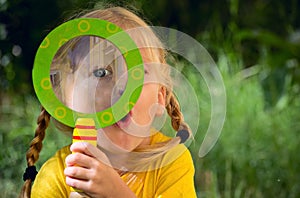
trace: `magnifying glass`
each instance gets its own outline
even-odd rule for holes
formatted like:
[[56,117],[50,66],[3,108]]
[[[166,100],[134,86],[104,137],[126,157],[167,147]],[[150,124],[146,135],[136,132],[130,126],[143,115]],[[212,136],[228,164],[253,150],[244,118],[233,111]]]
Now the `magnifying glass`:
[[35,58],[32,76],[35,91],[39,100],[46,110],[56,119],[62,123],[74,128],[77,118],[90,118],[94,120],[96,128],[103,128],[112,125],[126,116],[133,107],[138,99],[142,89],[144,78],[144,68],[142,58],[138,48],[136,44],[126,32],[116,25],[107,21],[93,18],[81,18],[66,22],[56,28],[48,34],[39,47]]

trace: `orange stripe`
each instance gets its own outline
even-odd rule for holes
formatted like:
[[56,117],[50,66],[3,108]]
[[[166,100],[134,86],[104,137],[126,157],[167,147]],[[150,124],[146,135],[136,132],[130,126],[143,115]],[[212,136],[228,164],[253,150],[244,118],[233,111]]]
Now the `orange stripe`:
[[73,136],[73,139],[78,140],[97,140],[97,137],[95,136]]
[[95,126],[79,125],[74,126],[78,129],[95,129]]

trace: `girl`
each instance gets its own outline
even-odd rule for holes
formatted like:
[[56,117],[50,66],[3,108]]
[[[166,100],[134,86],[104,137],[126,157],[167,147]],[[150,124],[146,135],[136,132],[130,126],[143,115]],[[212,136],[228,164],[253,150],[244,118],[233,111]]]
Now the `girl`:
[[[166,64],[166,53],[160,41],[142,19],[128,10],[118,7],[94,10],[81,17],[96,18],[109,21],[117,25],[127,32],[138,46],[145,66],[145,79],[141,94],[133,109],[122,119],[115,124],[103,129],[98,129],[97,148],[87,143],[75,143],[61,149],[50,159],[44,164],[35,179],[35,170],[34,165],[38,159],[46,129],[50,121],[50,116],[44,108],[42,108],[34,138],[26,155],[28,167],[24,177],[25,182],[20,197],[67,197],[72,196],[71,187],[78,189],[83,196],[96,197],[196,197],[193,180],[194,170],[192,159],[190,153],[182,143],[189,128],[183,119],[178,102],[172,92],[172,84],[170,74],[170,69]],[[126,83],[126,71],[120,74],[115,70],[122,71],[122,58],[107,59],[92,70],[87,72],[92,80],[88,80],[81,84],[81,80],[86,57],[94,57],[89,59],[89,63],[97,62],[97,49],[105,49],[107,53],[115,50],[114,57],[120,57],[116,49],[104,41],[91,41],[92,37],[82,37],[68,43],[59,50],[54,59],[51,68],[55,70],[59,65],[63,65],[62,80],[59,87],[54,93],[69,107],[82,112],[91,112],[91,108],[86,106],[86,100],[92,103],[96,111],[100,111],[119,98]],[[154,119],[162,120],[165,108],[171,119],[172,127],[180,134],[174,138],[167,137],[153,128]],[[80,90],[85,90],[85,83],[94,84],[94,99],[79,97]],[[61,130],[73,130],[52,119]],[[95,47],[87,53],[82,52],[87,45]],[[56,88],[55,80],[51,84]],[[35,180],[31,190],[31,183]],[[102,64],[106,66],[98,66]]]

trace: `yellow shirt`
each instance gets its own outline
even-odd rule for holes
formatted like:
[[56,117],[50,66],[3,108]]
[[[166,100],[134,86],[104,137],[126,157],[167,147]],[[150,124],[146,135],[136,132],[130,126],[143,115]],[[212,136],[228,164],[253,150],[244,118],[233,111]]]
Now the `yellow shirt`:
[[[171,163],[161,168],[144,172],[128,172],[121,177],[131,190],[140,198],[177,198],[181,197],[188,198],[192,198],[196,197],[194,186],[194,168],[191,156],[188,150],[183,144],[177,145],[175,150],[183,153]],[[68,145],[61,149],[51,158],[44,164],[38,174],[32,187],[31,197],[36,198],[62,198],[69,197],[70,191],[70,187],[65,182],[65,176],[63,172],[66,167],[65,162],[65,158],[71,153]],[[168,140],[169,138],[160,133],[157,133],[152,136],[151,144]],[[167,160],[168,155],[161,160]]]

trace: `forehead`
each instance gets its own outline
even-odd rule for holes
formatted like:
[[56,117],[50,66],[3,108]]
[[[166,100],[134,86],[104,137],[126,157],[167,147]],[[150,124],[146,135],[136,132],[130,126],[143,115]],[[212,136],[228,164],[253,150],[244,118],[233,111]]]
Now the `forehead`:
[[76,70],[79,65],[85,64],[89,63],[89,66],[104,66],[109,64],[115,60],[122,58],[121,53],[117,47],[107,40],[99,37],[91,36],[81,36],[70,40],[59,49],[54,58],[52,62],[51,68],[54,69],[58,67],[63,67],[67,68],[69,66],[72,70]]

